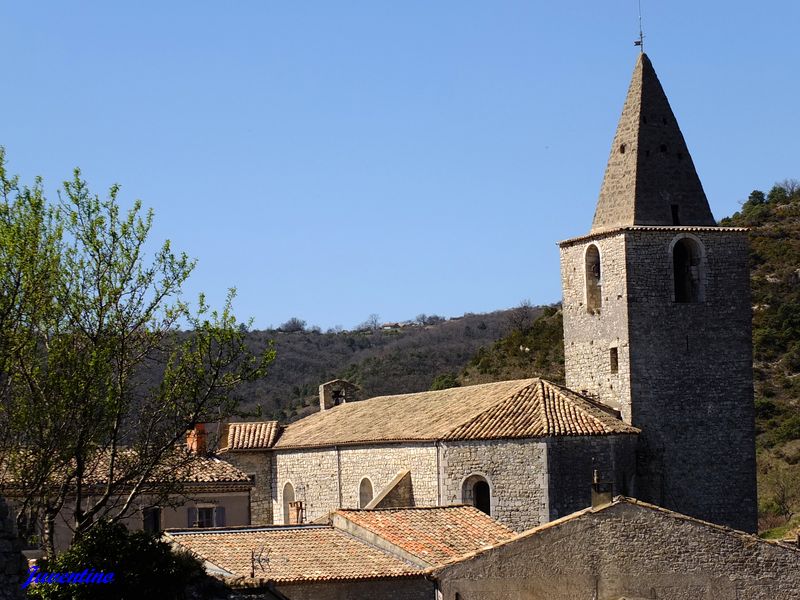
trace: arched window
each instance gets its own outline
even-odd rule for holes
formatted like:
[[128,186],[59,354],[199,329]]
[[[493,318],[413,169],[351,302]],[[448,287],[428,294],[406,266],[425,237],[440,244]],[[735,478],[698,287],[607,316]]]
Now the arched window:
[[290,503],[293,503],[295,500],[295,494],[293,485],[288,481],[283,488],[283,524],[290,524]]
[[359,507],[364,508],[372,501],[373,497],[373,487],[371,481],[366,477],[361,480],[359,488]]
[[592,244],[587,247],[585,258],[585,267],[586,301],[587,311],[591,314],[599,312],[602,303],[601,294],[601,266],[599,250],[596,245]]
[[491,514],[491,488],[485,477],[475,474],[465,479],[462,485],[462,502],[473,506],[490,516]]
[[672,249],[674,288],[674,300],[678,303],[694,303],[703,301],[702,270],[702,248],[696,240],[688,237],[682,237],[675,242]]

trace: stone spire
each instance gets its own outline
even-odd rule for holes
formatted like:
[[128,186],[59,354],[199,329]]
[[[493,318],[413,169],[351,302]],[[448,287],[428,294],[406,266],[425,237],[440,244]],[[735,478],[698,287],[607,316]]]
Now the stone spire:
[[637,62],[613,143],[592,225],[592,232],[634,225],[672,226],[677,225],[712,226],[716,224],[683,137],[662,87],[647,55],[642,52]]

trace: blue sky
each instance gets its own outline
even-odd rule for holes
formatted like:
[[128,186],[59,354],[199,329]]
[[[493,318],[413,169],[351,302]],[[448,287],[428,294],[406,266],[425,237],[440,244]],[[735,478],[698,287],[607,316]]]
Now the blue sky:
[[[635,0],[552,2],[403,1],[261,2],[21,2],[0,4],[0,52],[4,87],[0,99],[0,144],[6,147],[11,169],[28,181],[41,174],[51,194],[77,165],[97,193],[119,182],[124,203],[139,198],[156,212],[153,239],[166,239],[199,260],[186,295],[203,291],[218,306],[228,286],[238,287],[237,316],[252,316],[260,329],[296,316],[323,327],[351,327],[376,312],[384,321],[408,319],[422,312],[451,316],[515,306],[523,299],[545,304],[561,299],[556,241],[588,232],[611,142],[637,52],[632,43],[638,31]],[[646,48],[669,97],[717,219],[734,212],[750,191],[799,174],[800,118],[798,86],[800,2],[716,2],[643,0]]]

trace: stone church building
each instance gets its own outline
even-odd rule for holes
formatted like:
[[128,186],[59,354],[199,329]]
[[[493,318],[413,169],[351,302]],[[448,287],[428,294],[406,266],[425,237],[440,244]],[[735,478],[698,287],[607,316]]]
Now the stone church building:
[[591,230],[585,235],[561,242],[566,388],[537,378],[353,401],[353,386],[338,380],[320,387],[320,411],[285,427],[275,422],[230,423],[223,438],[223,457],[251,475],[256,483],[250,499],[253,524],[313,522],[337,509],[472,504],[519,532],[590,506],[590,480],[595,470],[620,493],[696,518],[750,532],[756,531],[756,491],[749,280],[746,230],[717,227],[676,119],[647,55],[639,55],[612,147]]

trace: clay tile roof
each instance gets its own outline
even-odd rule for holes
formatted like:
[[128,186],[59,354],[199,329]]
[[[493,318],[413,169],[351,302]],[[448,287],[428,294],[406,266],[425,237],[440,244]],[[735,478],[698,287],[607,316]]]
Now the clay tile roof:
[[231,464],[215,457],[196,457],[187,464],[185,474],[181,481],[188,482],[204,483],[211,482],[235,482],[240,483],[249,482],[248,475]]
[[228,427],[228,437],[227,450],[244,450],[269,448],[273,446],[280,432],[280,424],[276,421],[265,421],[263,422],[250,422],[230,423]]
[[188,530],[166,532],[164,537],[236,577],[250,578],[253,552],[261,556],[261,565],[255,565],[255,578],[285,583],[290,582],[367,579],[421,575],[420,569],[330,526],[304,526],[291,527],[270,527],[196,531]]
[[472,439],[596,435],[636,432],[635,428],[625,425],[615,416],[595,403],[567,389],[544,380],[536,380],[531,384],[521,389],[514,395],[490,408],[452,431],[445,439]]
[[335,514],[341,516],[433,566],[438,566],[461,556],[515,537],[515,532],[472,506],[450,506],[400,509],[356,510],[338,510]]
[[518,438],[560,435],[598,435],[638,433],[638,429],[628,426],[610,410],[560,386],[538,379],[525,379],[454,388],[443,390],[372,398],[364,401],[347,403],[316,413],[287,426],[276,444],[275,448],[311,447],[380,442]]
[[[175,481],[185,484],[234,484],[237,488],[242,486],[251,487],[252,485],[246,473],[229,463],[212,456],[196,456],[181,448],[177,448],[169,455],[164,456],[161,463],[146,481],[147,485],[157,485],[164,481]],[[130,482],[131,473],[138,474],[142,468],[138,454],[132,449],[126,448],[120,450],[116,456],[114,481],[119,484]],[[104,485],[107,481],[110,465],[110,453],[101,452],[88,462],[84,482],[90,485]],[[13,486],[15,480],[12,472],[3,468],[0,486],[5,485]]]

